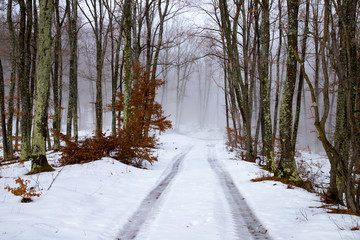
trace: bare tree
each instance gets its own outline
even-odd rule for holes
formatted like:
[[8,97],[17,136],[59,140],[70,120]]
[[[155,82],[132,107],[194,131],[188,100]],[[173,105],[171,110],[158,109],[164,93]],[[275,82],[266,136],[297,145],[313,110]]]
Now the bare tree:
[[[234,90],[238,107],[241,113],[244,129],[245,141],[246,157],[250,162],[255,160],[252,143],[251,130],[251,102],[249,98],[251,94],[249,87],[248,71],[244,65],[244,72],[245,79],[243,79],[239,55],[237,30],[240,13],[245,14],[243,10],[243,2],[239,1],[234,1],[235,9],[234,16],[230,17],[229,8],[226,1],[219,1],[219,5],[221,20],[221,32],[224,36],[226,53],[229,64],[229,77],[231,80],[230,85]],[[244,57],[248,60],[248,56],[246,48],[248,38],[244,34],[248,34],[245,23],[243,28],[243,45]]]
[[[339,18],[339,34],[344,37],[339,42],[331,40],[332,46],[331,50],[335,59],[336,73],[344,86],[338,86],[346,92],[346,97],[342,96],[343,93],[338,93],[337,115],[336,124],[338,128],[344,128],[343,124],[348,124],[344,131],[348,131],[348,136],[335,136],[335,142],[332,144],[325,126],[329,111],[329,82],[328,69],[326,59],[326,50],[325,45],[329,38],[328,32],[330,19],[336,18],[331,11],[330,0],[326,0],[324,7],[324,27],[323,40],[321,46],[322,65],[324,78],[324,87],[323,94],[324,108],[320,117],[319,105],[316,94],[316,90],[306,73],[304,63],[297,54],[296,58],[301,65],[302,72],[309,87],[312,99],[312,104],[315,114],[315,126],[318,132],[320,139],[329,159],[331,166],[331,174],[333,178],[331,183],[336,185],[329,188],[329,197],[338,202],[343,202],[343,196],[345,196],[346,205],[355,212],[360,213],[359,193],[359,183],[353,167],[360,163],[357,160],[359,156],[360,134],[359,129],[354,128],[356,125],[356,116],[354,109],[357,91],[358,81],[358,75],[351,75],[356,73],[359,61],[350,49],[356,52],[357,46],[356,42],[352,41],[354,39],[356,20],[356,8],[359,3],[358,1],[344,1],[340,3],[332,2]],[[345,49],[340,48],[337,44],[344,44]],[[348,149],[348,153],[343,153],[344,149]],[[342,109],[345,108],[345,113]]]
[[108,36],[109,32],[105,25],[105,18],[106,16],[105,11],[106,9],[102,0],[86,0],[85,4],[89,13],[89,15],[83,8],[79,7],[90,24],[93,31],[95,37],[96,49],[96,98],[95,103],[96,125],[96,134],[98,135],[102,133],[103,117],[103,106],[102,87],[103,69],[105,56],[108,40]]
[[[53,94],[54,110],[53,127],[54,131],[60,133],[61,129],[61,94],[59,94],[59,89],[61,92],[62,84],[62,45],[61,32],[64,21],[66,16],[66,11],[62,17],[60,15],[60,9],[59,0],[54,0],[54,5],[55,17],[54,21],[55,27],[55,35],[53,40],[54,44],[54,65],[52,77]],[[60,142],[59,138],[55,134],[54,139],[54,151],[58,151],[60,146]],[[69,5],[67,5],[65,10],[69,12]],[[67,4],[69,3],[67,0]]]

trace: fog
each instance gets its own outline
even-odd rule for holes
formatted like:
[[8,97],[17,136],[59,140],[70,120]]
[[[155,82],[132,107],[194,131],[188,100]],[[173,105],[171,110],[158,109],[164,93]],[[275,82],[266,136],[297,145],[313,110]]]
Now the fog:
[[[165,85],[158,89],[156,100],[162,104],[165,113],[173,123],[173,129],[182,132],[186,132],[204,129],[217,129],[225,132],[226,124],[226,117],[223,67],[220,60],[213,56],[207,56],[214,51],[213,46],[206,41],[204,29],[216,29],[216,25],[201,8],[211,10],[210,5],[198,5],[187,9],[175,18],[167,22],[164,35],[165,49],[161,51],[159,67],[157,77],[166,81]],[[94,36],[88,23],[81,27],[79,34],[79,45],[78,100],[79,130],[95,130],[95,95],[96,65]],[[317,138],[317,134],[313,125],[313,117],[310,96],[305,85],[300,120],[298,143],[298,149],[309,149],[316,152],[323,151]],[[110,47],[108,46],[104,64],[103,81],[103,131],[111,129],[111,112],[106,110],[106,106],[111,103],[111,81],[109,61],[109,56]],[[63,50],[64,73],[62,77],[63,82],[62,117],[62,132],[66,131],[66,121],[68,98],[68,44],[65,34]],[[274,109],[276,66],[272,62],[271,69],[273,82],[271,88],[271,109],[273,115]],[[253,130],[254,132],[259,114],[255,110],[252,121]],[[9,71],[9,62],[4,58],[5,76],[8,79]],[[277,43],[275,40],[272,44],[272,57],[276,56]],[[272,24],[272,37],[277,39],[276,25]],[[281,68],[285,68],[286,54],[283,50],[281,62],[283,62]],[[309,56],[307,68],[311,69],[312,60]],[[276,18],[277,11],[272,11],[272,18]],[[309,52],[311,52],[312,40],[309,40]],[[171,42],[172,46],[168,48],[167,41]],[[79,22],[85,21],[83,15]],[[329,125],[333,124],[334,118],[330,121]],[[284,78],[286,69],[282,74]],[[8,90],[8,82],[5,86]],[[259,89],[255,89],[258,95]],[[52,105],[50,101],[51,112]]]
[[[186,81],[186,86],[184,90],[182,102],[178,107],[178,114],[177,111],[177,79],[176,72],[172,70],[169,71],[169,75],[164,86],[157,90],[157,94],[156,101],[162,104],[165,114],[172,121],[174,130],[185,132],[201,129],[220,129],[225,132],[225,107],[223,85],[223,78],[219,69],[210,69],[211,65],[208,61],[202,60],[194,63],[193,70]],[[79,77],[78,93],[79,93],[78,103],[79,123],[79,130],[87,130],[91,129],[95,130],[95,80],[88,76],[95,76],[89,73],[87,78],[83,77]],[[111,103],[111,82],[103,81],[103,98],[104,108]],[[111,130],[111,112],[105,109],[103,113],[103,131]],[[68,76],[63,77],[65,84],[64,89],[63,106],[66,106],[68,101],[68,90],[67,86]],[[62,131],[66,131],[66,121],[67,109],[63,109],[62,127]]]

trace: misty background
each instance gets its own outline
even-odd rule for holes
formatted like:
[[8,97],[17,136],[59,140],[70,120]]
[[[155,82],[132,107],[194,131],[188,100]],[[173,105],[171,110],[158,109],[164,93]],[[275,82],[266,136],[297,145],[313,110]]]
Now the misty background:
[[[163,105],[165,113],[173,123],[173,130],[181,132],[188,132],[206,129],[214,129],[224,131],[225,137],[226,119],[223,62],[213,54],[215,48],[209,40],[209,36],[216,27],[216,22],[208,15],[212,10],[212,1],[190,1],[181,6],[181,12],[166,22],[164,37],[164,48],[160,54],[160,62],[157,77],[167,82],[158,90],[156,100]],[[78,21],[80,26],[78,44],[78,95],[79,130],[95,129],[96,60],[95,56],[95,40],[89,25],[80,10]],[[317,134],[313,125],[313,114],[311,108],[311,99],[305,84],[304,90],[297,148],[318,152],[323,150],[317,138]],[[111,111],[105,107],[111,103],[111,79],[109,54],[111,50],[108,43],[105,59],[103,74],[103,131],[111,130]],[[63,43],[63,80],[62,115],[67,116],[68,90],[68,76],[69,44],[67,39],[66,32],[64,32]],[[8,35],[4,21],[1,29],[3,33],[1,50],[2,55],[9,56],[9,43],[6,39]],[[281,78],[283,83],[286,73],[286,51],[282,51]],[[5,69],[4,73],[5,79],[10,77],[10,61],[5,58],[3,64]],[[278,16],[277,5],[273,3],[270,17],[275,23]],[[274,109],[275,81],[272,81],[270,97],[271,101],[271,109]],[[271,48],[272,57],[274,61],[277,51],[277,41],[272,41]],[[272,79],[276,78],[276,67],[273,60],[270,66]],[[277,39],[276,24],[271,24],[272,39]],[[252,125],[254,132],[258,117],[255,110],[252,120]],[[311,69],[310,64],[314,64],[314,60],[310,54],[307,60],[307,68]],[[64,132],[66,127],[66,117],[62,117],[61,131]],[[313,52],[312,39],[308,39],[308,52]],[[329,125],[334,125],[333,110],[330,114]],[[5,81],[5,88],[8,89],[9,83]],[[5,15],[5,9],[3,4],[2,14]],[[298,31],[302,31],[301,23]],[[254,105],[256,110],[257,103],[255,100]],[[50,110],[54,104],[50,102]],[[79,3],[84,6],[84,0]],[[336,97],[334,93],[332,100]]]

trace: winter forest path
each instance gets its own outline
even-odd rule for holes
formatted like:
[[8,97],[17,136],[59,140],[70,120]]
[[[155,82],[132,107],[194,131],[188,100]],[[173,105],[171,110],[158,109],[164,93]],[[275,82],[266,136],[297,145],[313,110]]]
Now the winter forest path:
[[215,142],[207,140],[197,140],[192,148],[179,154],[175,157],[164,178],[148,195],[119,234],[118,239],[125,240],[135,239],[144,240],[174,240],[225,239],[229,240],[234,239],[271,239],[249,208],[234,184],[230,176],[216,156]]

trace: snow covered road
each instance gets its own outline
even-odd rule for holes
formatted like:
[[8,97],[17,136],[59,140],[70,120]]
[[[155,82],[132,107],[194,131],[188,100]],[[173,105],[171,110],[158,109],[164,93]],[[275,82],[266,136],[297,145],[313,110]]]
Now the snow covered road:
[[214,152],[214,145],[206,141],[198,141],[196,145],[185,154],[180,153],[174,163],[170,172],[149,194],[120,233],[118,239],[125,240],[135,239],[148,240],[170,239],[174,240],[223,239],[270,239],[265,230],[247,206],[229,175],[218,161]]
[[168,168],[169,170],[162,181],[152,190],[142,202],[140,206],[120,232],[118,239],[134,239],[140,230],[142,226],[147,219],[150,215],[152,211],[153,211],[158,207],[159,199],[167,188],[171,182],[178,172],[181,164],[188,150],[184,151],[176,156],[173,161],[174,163]]

